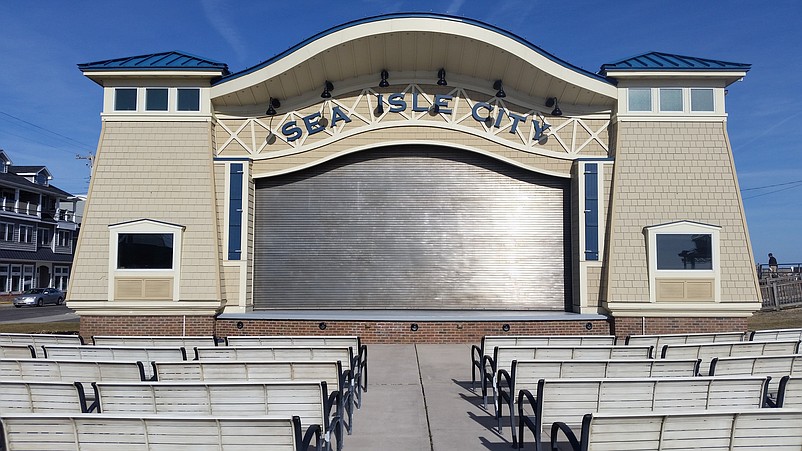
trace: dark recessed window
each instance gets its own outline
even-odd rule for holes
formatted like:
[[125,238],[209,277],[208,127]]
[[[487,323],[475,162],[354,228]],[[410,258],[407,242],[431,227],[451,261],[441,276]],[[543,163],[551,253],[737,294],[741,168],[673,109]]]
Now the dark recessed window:
[[179,88],[177,91],[178,96],[177,111],[200,111],[200,90],[196,88],[189,89]]
[[120,233],[118,237],[118,256],[117,269],[172,269],[173,257],[173,234],[147,233]]
[[657,254],[657,270],[712,270],[712,234],[656,234]]
[[137,92],[136,88],[117,88],[115,91],[115,111],[136,111],[137,107]]
[[146,91],[146,111],[168,111],[168,89],[164,88],[148,88]]

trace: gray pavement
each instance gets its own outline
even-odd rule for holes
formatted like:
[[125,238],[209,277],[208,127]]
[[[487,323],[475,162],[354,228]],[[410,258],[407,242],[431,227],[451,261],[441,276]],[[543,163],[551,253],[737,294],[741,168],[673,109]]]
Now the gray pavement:
[[470,344],[449,345],[421,344],[417,345],[369,345],[369,390],[364,394],[362,408],[355,413],[353,435],[344,437],[344,451],[402,450],[407,451],[441,451],[508,450],[512,447],[509,426],[503,430],[503,436],[496,433],[493,407],[489,404],[487,411],[482,408],[481,396],[470,389]]

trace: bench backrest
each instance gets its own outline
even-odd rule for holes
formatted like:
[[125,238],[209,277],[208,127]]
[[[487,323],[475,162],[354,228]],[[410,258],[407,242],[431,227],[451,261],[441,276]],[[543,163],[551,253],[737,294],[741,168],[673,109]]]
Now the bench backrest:
[[534,391],[540,379],[591,378],[638,378],[661,377],[694,377],[698,375],[699,360],[667,360],[640,359],[636,360],[539,360],[513,361],[511,375],[515,389],[527,389]]
[[13,380],[32,380],[74,382],[90,382],[103,380],[126,381],[138,381],[143,380],[137,362],[109,361],[94,362],[90,361],[63,361],[40,359],[1,359],[0,364],[0,379]]
[[515,335],[513,336],[484,336],[481,341],[481,345],[484,355],[492,356],[495,347],[505,347],[524,346],[528,347],[541,346],[580,346],[601,345],[599,346],[614,345],[616,342],[616,337],[612,335],[556,335],[552,336],[548,335]]
[[173,347],[116,346],[79,346],[57,345],[45,345],[43,347],[46,359],[109,361],[119,360],[128,361],[179,361],[186,360],[185,348],[179,346]]
[[671,344],[689,344],[727,342],[737,342],[744,341],[744,332],[719,332],[717,333],[703,333],[669,334],[635,335],[627,336],[625,343],[627,345],[653,345],[656,352],[661,350],[664,345]]
[[781,378],[779,385],[780,386],[777,401],[777,407],[802,409],[802,376],[785,376]]
[[187,350],[197,346],[216,346],[217,342],[215,336],[92,336],[93,342],[95,346],[127,346],[150,347],[185,347]]
[[195,355],[197,360],[235,360],[252,361],[256,360],[269,361],[338,361],[342,362],[343,369],[349,370],[354,356],[353,348],[347,347],[259,347],[253,346],[247,347],[243,346],[225,347],[195,347]]
[[190,443],[192,449],[212,449],[226,451],[301,451],[300,422],[297,418],[281,418],[261,416],[213,417],[196,415],[174,416],[141,416],[26,414],[1,417],[2,427],[6,434],[6,450],[25,449],[71,450],[78,449],[113,449],[162,450],[179,447],[184,448]]
[[[41,352],[41,346],[47,344],[82,345],[84,340],[78,335],[44,334],[29,334],[3,333],[0,336],[0,345],[11,344],[26,344],[33,345],[37,353]],[[42,358],[42,355],[37,356]]]
[[37,356],[33,345],[27,344],[0,344],[0,358],[20,359],[23,358],[34,358]]
[[361,343],[359,336],[229,336],[225,338],[227,346],[246,346],[289,347],[293,346],[318,347],[332,346],[343,347],[351,347],[356,350],[360,349]]
[[802,376],[802,354],[788,355],[756,356],[713,358],[710,365],[709,376],[745,376],[750,375],[764,377],[771,377],[769,385],[769,393],[774,394],[778,391],[780,379],[785,375],[796,376]]
[[752,331],[749,336],[749,340],[754,341],[773,341],[802,340],[802,328],[796,328],[792,329],[778,329],[768,330]]
[[154,362],[156,380],[163,382],[192,381],[238,381],[259,382],[305,380],[310,381],[325,381],[329,387],[340,387],[341,382],[342,366],[340,362],[331,362],[325,361],[313,362],[247,361],[189,361],[185,362]]
[[755,377],[729,377],[725,378],[702,377],[698,378],[637,378],[607,379],[543,379],[538,382],[536,398],[536,412],[542,420],[542,424],[548,427],[554,422],[559,421],[572,425],[580,425],[584,414],[608,411],[636,413],[650,412],[661,409],[688,410],[741,409],[761,408],[763,404],[767,379]]
[[73,383],[65,382],[47,382],[43,381],[31,382],[0,380],[0,416],[22,413],[81,413],[83,404],[77,388]]
[[603,413],[588,415],[584,418],[582,428],[588,433],[582,433],[581,450],[612,449],[619,451],[644,451],[698,449],[709,451],[757,450],[786,451],[797,451],[802,449],[802,436],[799,432],[799,426],[802,422],[802,410],[790,409],[759,409],[747,411],[716,411],[657,414],[625,414]]
[[306,382],[272,382],[268,383],[246,382],[159,382],[127,383],[100,382],[93,384],[95,388],[95,395],[101,414],[194,414],[218,416],[248,415],[300,416],[302,425],[323,425],[328,423],[324,417],[324,406],[327,396],[325,383],[308,381]]
[[701,371],[709,372],[710,364],[713,358],[720,357],[775,355],[797,354],[800,343],[796,341],[785,341],[783,342],[743,342],[721,343],[695,344],[664,345],[660,354],[662,358],[683,359],[694,358],[702,360]]
[[513,360],[585,360],[647,359],[651,357],[651,346],[611,346],[570,346],[496,347],[493,354],[497,369],[510,369]]

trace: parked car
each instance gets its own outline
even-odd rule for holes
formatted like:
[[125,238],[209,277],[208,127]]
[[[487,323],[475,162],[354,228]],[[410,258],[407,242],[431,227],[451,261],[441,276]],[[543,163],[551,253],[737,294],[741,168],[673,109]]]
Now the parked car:
[[61,290],[54,288],[37,288],[27,290],[13,299],[13,305],[18,308],[24,306],[43,306],[46,304],[51,304],[60,305],[64,300],[64,294]]

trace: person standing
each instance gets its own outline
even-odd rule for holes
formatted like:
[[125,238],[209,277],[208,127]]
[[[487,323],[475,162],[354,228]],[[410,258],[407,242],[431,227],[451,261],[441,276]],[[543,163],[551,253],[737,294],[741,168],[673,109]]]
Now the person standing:
[[771,252],[768,255],[769,259],[768,260],[769,271],[770,271],[772,277],[777,277],[778,268],[778,264],[776,259]]

